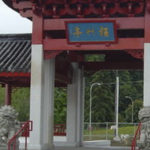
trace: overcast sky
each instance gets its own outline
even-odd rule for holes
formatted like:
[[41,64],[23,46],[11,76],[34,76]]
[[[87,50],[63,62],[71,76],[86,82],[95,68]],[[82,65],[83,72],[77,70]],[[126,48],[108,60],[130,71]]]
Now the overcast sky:
[[22,17],[17,13],[5,5],[2,1],[3,0],[0,0],[0,34],[22,33],[31,33],[32,29],[32,22],[27,19]]

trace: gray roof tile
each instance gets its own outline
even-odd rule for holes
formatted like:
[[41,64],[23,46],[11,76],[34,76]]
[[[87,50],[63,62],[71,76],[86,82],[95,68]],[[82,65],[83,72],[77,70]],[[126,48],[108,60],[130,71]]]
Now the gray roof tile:
[[0,72],[30,72],[30,68],[31,54],[31,35],[25,34],[21,35],[0,35]]

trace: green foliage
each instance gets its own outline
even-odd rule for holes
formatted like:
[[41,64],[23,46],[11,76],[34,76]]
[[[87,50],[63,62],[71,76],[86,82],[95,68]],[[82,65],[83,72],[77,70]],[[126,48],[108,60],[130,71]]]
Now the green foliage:
[[18,116],[18,120],[21,121],[25,121],[29,120],[29,105],[30,89],[28,88],[16,88],[18,89],[14,89],[12,93],[12,105],[16,110],[19,114]]
[[[12,94],[12,105],[16,110],[19,113],[18,118],[19,121],[27,121],[29,118],[29,99],[30,93],[29,88],[15,88],[17,89],[13,89]],[[4,105],[5,99],[5,88],[1,86],[0,87],[0,104],[1,106]]]
[[105,59],[105,55],[101,54],[101,55],[94,54],[92,55],[85,55],[85,61],[90,61],[88,62],[93,61],[104,61]]
[[[138,115],[139,110],[143,107],[143,102],[142,101],[137,99],[137,101],[136,99],[133,103],[133,121],[135,122],[139,122]],[[125,111],[125,113],[126,121],[131,122],[132,107],[132,104],[129,104],[129,105]]]
[[[92,121],[95,122],[107,122],[114,121],[115,119],[115,89],[116,75],[115,71],[100,71],[95,73],[91,76],[86,77],[85,102],[85,121],[88,122],[89,120],[89,101],[90,97],[89,96],[90,88],[91,84],[97,82],[102,83],[104,83],[100,86],[97,85],[93,87],[92,94]],[[125,112],[131,102],[130,100],[125,98],[125,96],[131,96],[133,100],[138,99],[142,99],[143,95],[143,81],[142,83],[143,77],[143,72],[141,71],[119,71],[118,73],[120,81],[119,86],[120,86],[119,91],[119,121],[126,122],[127,120]],[[139,107],[135,112],[135,118],[137,118],[139,109]],[[135,121],[139,121],[137,119]]]
[[[116,72],[114,71],[99,71],[89,76],[86,76],[85,101],[85,122],[89,122],[89,106],[90,92],[90,88],[91,84],[96,82],[103,83],[101,86],[95,85],[92,90],[92,122],[110,122],[115,120],[115,92]],[[125,98],[125,96],[129,96],[132,97],[133,101],[135,100],[134,105],[134,122],[138,122],[138,112],[142,105],[142,100],[138,100],[143,98],[143,81],[142,83],[143,78],[143,72],[141,71],[119,71],[120,86],[119,103],[119,121],[125,122],[127,121],[131,121],[131,102],[130,100]],[[30,92],[29,88],[18,88],[13,90],[12,97],[12,104],[19,113],[19,120],[21,121],[25,121],[29,119],[29,100]],[[54,116],[54,120],[55,124],[65,124],[66,122],[66,115],[67,95],[66,88],[55,88],[55,100],[54,104],[55,106],[54,111],[55,115]],[[104,61],[102,60],[106,58],[102,55],[95,56],[97,55],[91,57],[87,56],[87,60],[90,61],[95,61],[99,60]],[[4,105],[4,96],[5,90],[4,88],[0,86],[0,105]]]
[[[119,130],[119,135],[124,134],[125,134],[132,135],[130,134],[134,135],[134,131],[136,131],[137,127],[138,126],[129,125],[131,126],[127,125],[126,126],[122,126],[118,128]],[[105,135],[106,133],[106,127],[102,127],[98,129],[93,129],[92,131],[92,135]],[[108,130],[107,128],[107,133],[110,135],[114,135],[114,130],[109,128]],[[84,130],[84,134],[87,135],[89,134],[89,130]]]
[[5,90],[0,84],[0,106],[4,105],[5,94]]
[[[114,91],[114,85],[111,86],[106,84],[103,84],[99,86],[97,85],[95,85],[92,90],[92,122],[104,122],[110,120],[108,121],[113,121],[114,117],[114,93],[111,91]],[[89,101],[90,97],[89,96],[90,88],[91,84],[97,82],[101,83],[105,82],[106,83],[110,83],[115,82],[112,80],[112,76],[115,76],[111,73],[113,72],[106,72],[102,71],[104,72],[98,72],[94,74],[90,77],[86,78],[86,81],[87,85],[85,91],[86,89],[85,100],[85,121],[88,122],[89,120]]]
[[[14,88],[12,92],[12,105],[16,110],[19,114],[18,119],[20,121],[25,121],[29,120],[29,109],[30,101],[29,103],[30,95],[30,88]],[[55,88],[55,106],[54,111],[55,115],[54,116],[54,120],[56,124],[64,123],[65,125],[66,119],[66,89],[64,88]],[[4,89],[1,85],[0,87],[0,104],[1,106],[4,105],[5,93],[5,87]]]
[[66,110],[67,112],[66,107],[67,103],[66,105],[66,98],[67,100],[66,95],[66,89],[64,88],[55,88],[55,100],[54,105],[55,103],[54,112],[54,123],[57,124],[65,124],[66,122]]

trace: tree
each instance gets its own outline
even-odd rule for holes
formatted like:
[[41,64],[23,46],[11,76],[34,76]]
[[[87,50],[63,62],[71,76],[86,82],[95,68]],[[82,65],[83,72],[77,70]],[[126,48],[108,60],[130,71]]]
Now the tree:
[[[95,122],[104,122],[110,120],[108,121],[113,121],[114,119],[114,93],[115,87],[114,89],[114,84],[103,84],[100,86],[94,86],[92,92],[92,121]],[[102,72],[97,72],[91,76],[86,78],[85,101],[85,122],[88,122],[89,120],[89,95],[90,97],[89,93],[91,84],[97,82],[101,83],[105,82],[106,83],[110,83],[114,82],[114,79],[111,77],[115,75],[110,71],[100,71]]]
[[[114,121],[115,117],[114,115],[115,107],[115,85],[116,75],[114,71],[99,71],[91,75],[86,77],[85,102],[85,121],[88,122],[89,120],[89,92],[91,84],[96,82],[105,83],[102,85],[93,87],[93,91],[92,102],[93,100],[92,109],[93,110],[92,115],[93,121]],[[125,111],[128,107],[131,102],[130,101],[130,100],[125,99],[125,96],[130,95],[133,99],[137,99],[142,97],[143,95],[143,84],[142,79],[143,81],[142,71],[136,71],[138,72],[132,71],[119,71],[120,85],[120,87],[119,92],[120,90],[119,99],[119,121],[126,121],[126,116]]]
[[[134,108],[133,106],[133,121],[135,122],[139,122],[138,115],[139,110],[143,107],[143,103],[142,100],[137,99],[137,101],[136,99],[133,103]],[[132,104],[129,104],[128,108],[125,110],[125,113],[126,121],[131,122],[132,107]]]
[[[85,122],[89,122],[89,102],[90,94],[89,96],[90,88],[91,84],[97,82],[104,83],[100,86],[94,86],[92,92],[92,121],[96,122],[113,121],[115,120],[115,86],[116,76],[115,71],[98,71],[98,72],[91,74],[86,74],[86,78],[85,99],[85,112],[84,114],[85,118]],[[143,95],[143,71],[129,71],[125,70],[127,71],[119,71],[120,84],[119,107],[119,121],[130,121],[132,117],[128,117],[130,113],[129,111],[127,116],[125,112],[129,109],[127,108],[130,107],[131,101],[127,99],[125,99],[125,96],[131,96],[134,100],[137,99],[142,99]],[[18,88],[13,90],[12,97],[12,104],[19,113],[19,120],[21,121],[25,121],[29,119],[29,105],[30,89],[28,88]],[[66,123],[66,112],[67,95],[66,88],[55,88],[55,102],[54,100],[55,107],[54,109],[55,113],[54,120],[56,124],[62,123]],[[104,61],[105,58],[104,55],[96,56],[98,55],[94,55],[91,57],[87,56],[87,60],[92,61],[97,61],[99,60]],[[4,105],[4,97],[5,89],[2,87],[0,87],[0,105]],[[139,109],[136,109],[134,116],[136,118]]]
[[0,106],[4,105],[4,104],[5,94],[4,96],[5,92],[5,90],[0,84]]
[[30,100],[30,89],[28,88],[15,88],[17,89],[13,89],[12,96],[12,105],[16,110],[19,114],[18,116],[18,120],[21,121],[25,121],[29,120],[29,107],[30,103],[29,98]]
[[66,114],[67,108],[66,110],[67,106],[66,101],[67,97],[66,99],[67,94],[66,92],[66,88],[55,88],[55,97],[54,106],[55,104],[54,111],[54,123],[57,124],[65,124],[66,122]]

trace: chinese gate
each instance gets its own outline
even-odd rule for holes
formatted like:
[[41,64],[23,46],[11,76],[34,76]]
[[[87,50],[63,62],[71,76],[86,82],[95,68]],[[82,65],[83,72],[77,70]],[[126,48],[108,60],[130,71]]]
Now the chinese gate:
[[[52,148],[53,140],[52,136],[53,122],[53,100],[54,78],[57,78],[59,85],[68,87],[67,122],[67,136],[69,145],[82,145],[82,135],[83,109],[83,89],[84,85],[83,75],[83,71],[96,71],[102,69],[143,69],[143,54],[145,54],[144,61],[144,106],[146,107],[150,106],[150,94],[149,90],[150,81],[149,77],[150,73],[149,69],[150,59],[150,1],[148,0],[68,0],[3,0],[8,6],[17,11],[24,17],[25,17],[33,21],[32,44],[31,75],[31,92],[30,115],[30,119],[33,120],[34,129],[30,139],[30,148],[38,150]],[[86,62],[85,57],[88,54],[103,54],[106,56],[104,62]]]

